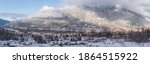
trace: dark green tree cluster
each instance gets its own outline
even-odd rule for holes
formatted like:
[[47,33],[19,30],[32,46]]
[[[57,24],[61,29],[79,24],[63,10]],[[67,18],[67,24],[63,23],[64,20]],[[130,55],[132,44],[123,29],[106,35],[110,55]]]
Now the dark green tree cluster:
[[136,31],[138,32],[132,31],[131,30],[128,34],[128,38],[133,41],[140,43],[141,42],[146,42],[150,41],[149,38],[150,40],[150,29],[144,29],[143,27],[142,31]]
[[3,28],[0,28],[0,40],[18,40],[18,35],[15,33],[11,31],[7,30]]
[[28,31],[24,33],[20,34],[17,33],[9,30],[3,29],[5,28],[0,28],[0,40],[15,40],[24,41],[28,39],[28,37],[31,37],[39,44],[47,43],[53,41],[61,41],[65,40],[76,41],[81,41],[82,39],[82,37],[87,37],[86,41],[87,40],[90,39],[94,39],[94,37],[98,37],[99,38],[104,37],[113,39],[117,39],[121,38],[126,40],[127,41],[132,41],[140,43],[142,42],[146,42],[150,41],[150,29],[145,29],[143,28],[142,30],[138,31],[132,31],[132,30],[128,32],[92,32],[88,33],[82,32],[71,32],[63,33],[59,32],[61,33],[57,33],[51,32],[54,34],[41,35],[43,34],[36,35],[31,33],[30,35],[28,32]]

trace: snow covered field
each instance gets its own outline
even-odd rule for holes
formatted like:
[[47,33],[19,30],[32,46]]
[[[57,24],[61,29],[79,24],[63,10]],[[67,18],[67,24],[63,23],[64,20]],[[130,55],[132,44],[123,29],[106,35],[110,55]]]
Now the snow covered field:
[[105,39],[101,40],[103,39],[99,39],[84,41],[66,41],[68,40],[60,41],[52,41],[48,43],[39,44],[33,40],[31,39],[27,40],[29,41],[25,41],[23,42],[10,40],[8,41],[0,41],[0,47],[150,47],[150,42],[144,43],[129,42],[128,42],[123,39]]

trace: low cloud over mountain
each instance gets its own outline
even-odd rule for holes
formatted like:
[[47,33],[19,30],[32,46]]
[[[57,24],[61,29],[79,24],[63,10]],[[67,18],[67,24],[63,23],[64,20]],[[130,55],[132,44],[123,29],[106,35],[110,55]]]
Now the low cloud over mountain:
[[[128,0],[91,0],[80,0],[82,1],[76,0],[65,0],[66,4],[67,2],[66,6],[58,8],[51,7],[47,6],[44,6],[40,9],[34,13],[29,14],[25,20],[22,20],[30,24],[26,24],[25,26],[30,27],[30,26],[39,27],[47,27],[50,29],[82,29],[91,28],[97,30],[103,30],[105,29],[113,31],[124,31],[135,30],[135,31],[141,28],[150,27],[149,16],[149,12],[147,11],[147,7],[149,7],[148,0],[141,1],[137,0],[130,1]],[[16,26],[18,25],[12,24]],[[25,25],[20,25],[23,26]],[[111,1],[111,5],[110,3]],[[24,22],[23,24],[25,24]]]
[[0,13],[0,18],[3,19],[11,21],[20,20],[18,19],[23,19],[27,16],[24,14],[12,13]]
[[96,7],[104,7],[109,6],[120,5],[122,7],[130,10],[143,15],[148,16],[150,17],[150,3],[149,5],[150,0],[66,0],[64,1],[68,4],[75,5],[83,7],[85,6]]

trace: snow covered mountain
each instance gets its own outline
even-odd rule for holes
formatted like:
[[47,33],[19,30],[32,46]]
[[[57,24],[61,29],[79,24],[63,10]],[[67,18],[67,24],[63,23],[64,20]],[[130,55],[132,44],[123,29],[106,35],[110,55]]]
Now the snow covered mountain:
[[[143,2],[139,0],[140,1],[132,0],[134,1],[128,0],[64,0],[62,6],[63,7],[54,7],[44,6],[40,9],[39,10],[32,13],[26,15],[22,14],[10,13],[0,13],[0,25],[5,25],[4,27],[0,27],[0,46],[19,47],[23,46],[27,46],[31,47],[35,46],[44,47],[42,46],[49,47],[58,47],[75,46],[84,47],[82,46],[91,47],[131,47],[149,47],[150,45],[150,12],[148,12],[150,6],[148,2],[144,0]],[[10,23],[9,24],[6,20],[10,21]]]
[[[8,28],[5,30],[1,29],[2,33],[6,32],[6,34],[10,32],[11,38],[10,38],[6,41],[2,39],[2,41],[0,41],[0,46],[8,46],[12,47],[19,46],[66,46],[77,46],[98,47],[102,46],[103,47],[113,47],[111,46],[117,47],[124,46],[122,47],[127,47],[132,46],[130,47],[136,46],[140,47],[139,46],[143,47],[150,46],[149,42],[150,40],[149,33],[150,31],[148,30],[141,29],[142,28],[150,27],[150,23],[149,18],[137,13],[125,8],[119,7],[121,6],[115,5],[117,6],[105,7],[89,7],[87,6],[83,7],[71,6],[60,8],[54,8],[46,6],[43,7],[43,8],[36,12],[28,15],[25,19],[21,20],[18,20],[10,23],[9,26],[15,29],[10,29]],[[138,31],[136,30],[141,30],[139,29],[144,30],[142,31]],[[115,32],[117,31],[123,31],[121,32]],[[6,35],[0,34],[7,37]],[[133,30],[135,31],[131,31],[129,30]],[[127,31],[131,32],[129,32],[125,33]]]
[[[118,5],[114,6],[102,7],[91,7],[85,6],[83,7],[71,6],[60,8],[54,8],[46,6],[45,6],[41,9],[35,13],[31,14],[27,16],[27,19],[23,20],[24,22],[30,24],[26,26],[35,27],[47,27],[51,29],[77,29],[92,28],[96,30],[102,30],[107,29],[113,31],[124,31],[135,30],[135,31],[139,29],[140,28],[146,27],[150,27],[150,22],[146,20],[147,19],[143,16],[130,10],[129,10]],[[26,27],[25,25],[24,27]]]

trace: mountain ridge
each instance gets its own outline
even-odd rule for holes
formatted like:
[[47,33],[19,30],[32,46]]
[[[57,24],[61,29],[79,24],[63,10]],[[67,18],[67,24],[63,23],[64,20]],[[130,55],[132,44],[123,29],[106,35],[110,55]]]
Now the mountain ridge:
[[[78,28],[82,29],[86,28],[90,28],[92,27],[96,29],[97,30],[104,30],[100,27],[105,27],[109,29],[107,30],[114,31],[124,31],[135,30],[135,31],[139,29],[139,28],[148,27],[150,26],[150,22],[147,22],[147,20],[145,20],[144,16],[141,15],[129,10],[124,8],[120,8],[119,6],[108,7],[100,8],[95,8],[97,7],[90,8],[88,7],[82,8],[75,6],[70,6],[68,7],[60,8],[56,9],[52,9],[52,8],[44,10],[41,11],[41,10],[35,13],[28,16],[27,19],[23,20],[26,22],[28,22],[33,25],[31,26],[42,27],[49,27],[47,28],[53,27],[53,29],[57,28],[59,29],[63,29],[61,28],[59,27],[66,26],[68,26],[63,28],[68,28],[67,27],[71,29],[78,29]],[[80,25],[80,27],[79,26],[77,25]]]

